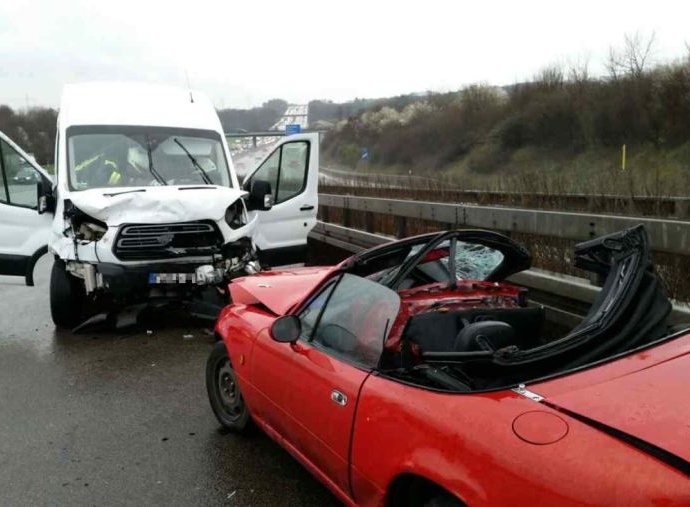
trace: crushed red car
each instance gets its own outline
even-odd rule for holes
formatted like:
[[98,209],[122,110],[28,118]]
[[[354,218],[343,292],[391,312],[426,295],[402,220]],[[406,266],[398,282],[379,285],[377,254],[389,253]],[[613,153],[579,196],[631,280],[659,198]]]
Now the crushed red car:
[[386,244],[357,254],[336,266],[261,273],[231,282],[232,303],[223,310],[215,326],[219,341],[207,362],[206,381],[212,409],[223,426],[239,432],[256,425],[283,446],[347,505],[443,506],[474,505],[690,504],[690,404],[686,400],[690,375],[690,328],[666,323],[672,306],[651,264],[647,234],[641,226],[576,245],[575,265],[606,278],[601,293],[581,323],[562,337],[544,334],[545,310],[528,305],[525,290],[504,281],[507,276],[530,267],[530,255],[522,245],[495,232],[463,230],[429,234]]

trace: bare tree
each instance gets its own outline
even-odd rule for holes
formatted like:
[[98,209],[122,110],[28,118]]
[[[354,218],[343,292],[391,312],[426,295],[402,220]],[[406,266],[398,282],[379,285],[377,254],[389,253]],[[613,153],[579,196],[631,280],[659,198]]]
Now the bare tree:
[[564,72],[562,67],[559,63],[555,63],[541,69],[538,73],[534,80],[534,82],[546,88],[560,88],[564,82]]
[[619,79],[621,72],[621,60],[618,51],[611,47],[610,46],[607,58],[604,65],[608,72],[611,79],[615,81]]
[[653,49],[656,39],[656,35],[653,31],[649,37],[644,37],[639,31],[632,35],[626,34],[624,38],[624,47],[619,50],[612,48],[609,49],[609,54],[605,65],[611,78],[615,80],[624,75],[637,79],[643,76],[651,62]]
[[587,52],[578,56],[577,58],[568,60],[568,76],[570,81],[577,84],[586,83],[590,78],[589,67],[591,55]]
[[641,77],[644,73],[651,57],[652,51],[655,41],[656,32],[653,32],[645,41],[638,31],[633,36],[625,35],[625,57],[627,64],[629,74],[633,77],[637,78]]

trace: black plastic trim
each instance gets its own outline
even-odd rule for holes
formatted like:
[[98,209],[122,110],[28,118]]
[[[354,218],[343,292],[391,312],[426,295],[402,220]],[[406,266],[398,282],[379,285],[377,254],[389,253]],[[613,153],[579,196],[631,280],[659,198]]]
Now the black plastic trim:
[[304,263],[307,256],[307,244],[301,245],[278,248],[267,250],[260,250],[257,252],[260,262],[265,266],[277,266]]
[[27,271],[27,266],[31,258],[30,256],[26,256],[5,254],[0,254],[0,274],[11,276],[25,276]]
[[47,244],[38,250],[29,258],[25,273],[25,282],[27,286],[34,286],[34,279],[33,274],[35,265],[40,257],[48,253],[48,249]]

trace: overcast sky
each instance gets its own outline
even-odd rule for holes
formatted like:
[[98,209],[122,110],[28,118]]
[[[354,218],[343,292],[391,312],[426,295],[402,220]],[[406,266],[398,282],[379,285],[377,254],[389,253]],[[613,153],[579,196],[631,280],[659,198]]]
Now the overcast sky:
[[591,71],[601,73],[601,64],[610,46],[622,46],[624,34],[638,31],[646,36],[656,31],[656,60],[678,59],[687,53],[685,42],[690,42],[690,3],[682,0],[570,1],[496,0],[492,1],[390,0],[307,1],[273,0],[217,1],[195,0],[191,2],[127,0],[105,2],[81,0],[0,1],[0,102],[17,107],[44,105],[57,107],[63,83],[91,80],[144,80],[185,86],[187,73],[193,87],[205,91],[217,107],[251,107],[276,96],[298,104],[313,99],[347,100],[357,97],[380,97],[427,90],[450,91],[471,83],[507,84],[528,79],[547,64],[589,58]]

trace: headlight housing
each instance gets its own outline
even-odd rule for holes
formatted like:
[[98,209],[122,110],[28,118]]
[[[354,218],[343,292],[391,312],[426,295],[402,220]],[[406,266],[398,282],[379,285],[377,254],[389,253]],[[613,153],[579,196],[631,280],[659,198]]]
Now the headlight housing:
[[225,220],[228,225],[233,229],[237,229],[241,227],[246,224],[245,217],[245,212],[243,202],[240,198],[238,200],[227,208],[225,214]]
[[102,223],[95,223],[87,221],[83,221],[79,226],[76,232],[76,238],[80,240],[89,241],[96,241],[100,240],[107,231],[107,226]]

